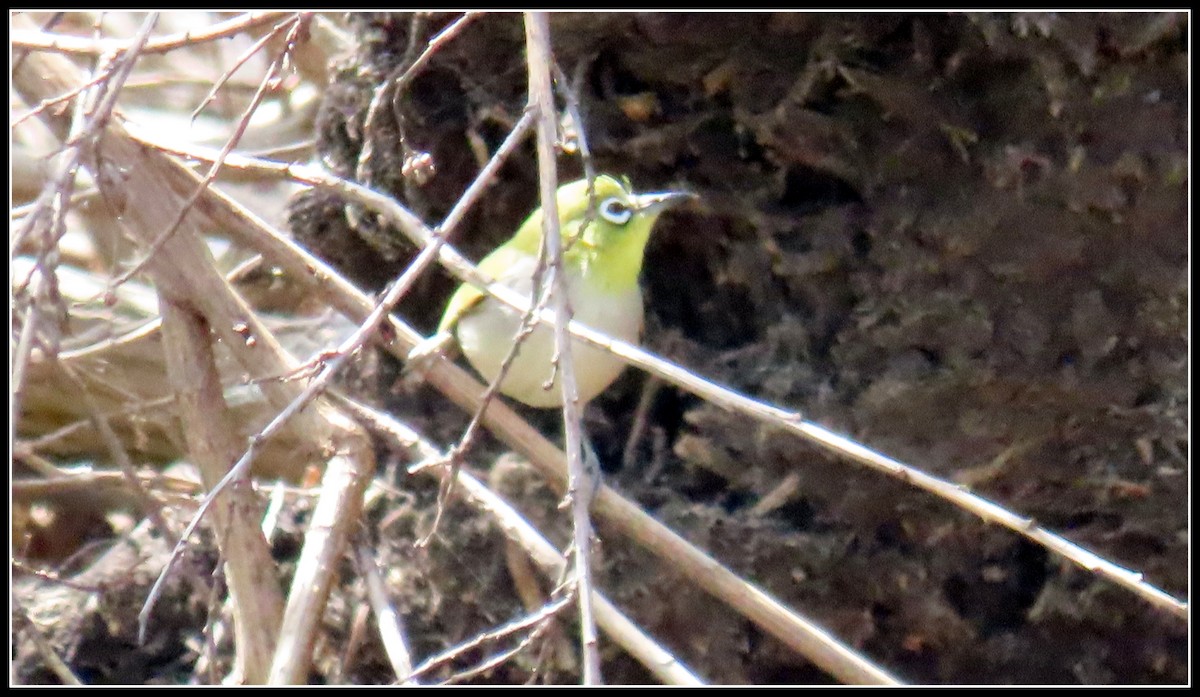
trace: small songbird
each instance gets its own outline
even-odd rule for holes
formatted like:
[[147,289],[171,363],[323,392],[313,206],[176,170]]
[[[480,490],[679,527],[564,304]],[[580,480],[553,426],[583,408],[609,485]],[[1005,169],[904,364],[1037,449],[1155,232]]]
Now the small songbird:
[[[661,213],[670,206],[692,197],[690,193],[674,192],[635,194],[628,183],[605,175],[594,179],[594,212],[590,217],[587,179],[563,185],[556,192],[568,295],[574,320],[620,340],[637,342],[644,322],[643,298],[638,280],[650,231]],[[520,328],[523,314],[465,283],[451,297],[439,326],[439,335],[453,333],[470,364],[489,382],[496,378]],[[505,395],[530,406],[549,408],[563,404],[554,363],[555,341],[552,328],[540,324],[523,342],[499,390]],[[480,271],[525,297],[530,297],[542,243],[543,213],[539,208],[520,226],[513,237],[484,258],[479,264]],[[606,389],[621,373],[625,364],[609,353],[575,339],[571,346],[580,403],[586,403]],[[543,291],[552,276],[548,269],[541,274]]]

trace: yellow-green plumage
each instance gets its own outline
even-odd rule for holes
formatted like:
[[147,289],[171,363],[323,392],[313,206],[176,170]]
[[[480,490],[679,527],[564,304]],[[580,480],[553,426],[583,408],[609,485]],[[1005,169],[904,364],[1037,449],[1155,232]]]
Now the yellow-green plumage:
[[[607,175],[595,178],[596,214],[584,226],[588,209],[587,180],[581,180],[561,186],[557,194],[568,293],[576,321],[625,341],[638,341],[644,313],[638,282],[646,243],[657,216],[669,205],[688,196],[680,193],[634,194],[627,185]],[[451,296],[438,330],[454,333],[471,365],[489,381],[495,378],[519,328],[522,315],[466,283]],[[532,406],[549,407],[561,405],[561,393],[552,364],[554,354],[553,333],[543,325],[525,339],[500,389],[504,394]],[[522,224],[513,237],[482,260],[478,267],[486,275],[529,297],[542,239],[542,211],[538,209]],[[620,374],[624,364],[604,351],[574,340],[572,346],[579,397],[584,403],[599,394]]]

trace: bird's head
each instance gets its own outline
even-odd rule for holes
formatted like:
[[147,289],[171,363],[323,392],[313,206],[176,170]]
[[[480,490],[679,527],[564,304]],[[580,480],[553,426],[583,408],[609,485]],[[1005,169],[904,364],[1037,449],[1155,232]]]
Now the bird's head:
[[[619,180],[607,174],[595,178],[591,194],[588,179],[583,179],[562,185],[557,192],[557,203],[566,264],[580,266],[582,271],[612,286],[635,284],[643,262],[644,252],[653,225],[665,209],[695,196],[684,192],[634,193],[628,179]],[[541,243],[543,215],[540,207],[522,225],[513,241],[531,254],[536,254]]]

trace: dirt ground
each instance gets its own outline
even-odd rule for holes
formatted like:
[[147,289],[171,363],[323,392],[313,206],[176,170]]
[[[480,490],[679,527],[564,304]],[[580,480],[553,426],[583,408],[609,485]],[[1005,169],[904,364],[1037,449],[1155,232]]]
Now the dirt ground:
[[[700,200],[662,218],[649,245],[644,273],[648,349],[739,391],[788,408],[930,473],[959,483],[1130,569],[1176,597],[1188,599],[1187,23],[1185,14],[777,14],[555,14],[551,26],[558,64],[577,82],[586,136],[599,171],[628,176],[639,190],[687,188]],[[1019,537],[910,487],[629,371],[589,409],[586,424],[604,464],[606,481],[679,533],[908,682],[921,683],[1183,684],[1188,680],[1187,623]],[[517,13],[480,17],[435,55],[401,99],[402,130],[392,118],[370,134],[379,153],[371,179],[428,221],[441,220],[480,168],[476,151],[493,152],[523,110],[526,90],[523,26]],[[417,655],[426,656],[522,613],[495,528],[463,506],[453,507],[428,548],[412,545],[431,520],[436,491],[393,466],[385,472],[403,492],[370,508],[366,525]],[[600,528],[598,581],[603,591],[699,674],[713,683],[824,683],[831,678],[631,544]],[[358,45],[329,86],[318,119],[319,151],[332,171],[351,176],[363,143],[363,118],[376,83],[413,58],[454,16],[353,15]],[[413,256],[397,232],[372,227],[356,238],[339,200],[309,192],[292,202],[294,235],[366,287],[378,289]],[[475,260],[504,240],[535,205],[536,166],[531,143],[505,165],[498,183],[469,217],[453,242]],[[440,444],[454,443],[468,419],[429,389],[403,386],[389,358],[360,377],[360,388]],[[565,514],[533,472],[485,437],[469,462],[565,542]],[[541,650],[524,653],[472,682],[578,681],[572,628],[566,624]],[[195,646],[163,632],[152,646],[123,653],[121,672],[159,682],[192,672]],[[455,283],[441,272],[427,275],[399,311],[423,332],[432,330]],[[319,660],[312,680],[375,683],[393,679],[373,636],[339,676]],[[362,594],[350,583],[330,602],[327,645],[345,641]],[[105,596],[110,622],[91,641],[125,641],[141,597]],[[209,593],[179,581],[176,625],[202,630]],[[605,677],[611,683],[651,682],[648,672],[602,640]],[[437,173],[423,186],[400,175],[405,148],[431,155]],[[278,559],[295,553],[305,521],[301,516],[275,544]],[[559,416],[527,410],[530,418],[558,439]],[[94,658],[97,681],[117,675],[113,657]],[[768,507],[755,506],[789,477],[794,489]],[[582,173],[578,157],[562,156],[562,181]]]

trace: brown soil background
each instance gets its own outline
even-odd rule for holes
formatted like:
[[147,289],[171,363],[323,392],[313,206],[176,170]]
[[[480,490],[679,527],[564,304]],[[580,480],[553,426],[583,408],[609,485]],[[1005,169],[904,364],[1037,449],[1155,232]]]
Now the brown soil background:
[[[580,81],[584,128],[599,171],[628,175],[639,190],[685,187],[701,200],[660,220],[646,257],[647,348],[739,391],[788,408],[943,478],[952,479],[1125,566],[1177,597],[1188,598],[1187,16],[1183,14],[554,14],[551,23],[557,62]],[[586,423],[606,467],[606,481],[703,549],[911,683],[1180,684],[1188,681],[1187,624],[1007,531],[987,525],[939,500],[665,386],[654,395],[633,468],[620,466],[646,377],[630,370],[590,407]],[[423,187],[402,179],[395,122],[377,131],[375,182],[428,221],[441,220],[479,169],[470,142],[495,149],[525,104],[526,77],[521,16],[483,16],[435,56],[403,100],[405,143],[432,156],[437,174]],[[419,657],[521,615],[499,536],[484,518],[455,506],[428,549],[411,544],[432,520],[433,488],[392,472],[404,495],[370,511],[380,563],[403,572],[391,590]],[[709,682],[766,684],[828,682],[830,678],[636,548],[600,529],[599,586]],[[353,174],[371,90],[455,16],[433,15],[414,25],[407,15],[353,14],[358,46],[328,88],[318,119],[320,153],[335,173]],[[295,235],[366,287],[378,288],[412,257],[398,233],[382,230],[354,238],[339,202],[311,192],[292,202]],[[536,203],[536,169],[531,144],[519,152],[459,232],[455,244],[476,260],[507,237]],[[467,419],[430,391],[400,386],[395,365],[382,359],[358,380],[375,398],[440,443],[453,443]],[[522,464],[505,457],[490,479],[565,541],[555,499]],[[535,662],[547,681],[578,681],[568,625],[556,661],[525,654],[474,680],[489,683],[530,681]],[[422,331],[432,330],[454,282],[432,273],[400,310]],[[167,641],[125,653],[119,674],[108,655],[95,658],[97,675],[164,675],[150,651],[185,652]],[[186,591],[159,623],[202,630],[209,590]],[[368,684],[392,679],[373,636],[341,679]],[[343,641],[362,590],[350,584],[332,599],[327,624],[330,645]],[[603,640],[605,678],[614,684],[651,681],[645,670]],[[786,502],[763,514],[751,508],[793,472],[799,485]],[[504,449],[486,439],[473,451],[471,464],[486,470]],[[142,594],[109,599],[109,612],[136,612]],[[285,559],[303,533],[301,518],[275,549]],[[530,418],[557,435],[558,416],[530,411]],[[578,158],[562,157],[560,179],[581,173]],[[319,661],[313,680],[330,678]]]

